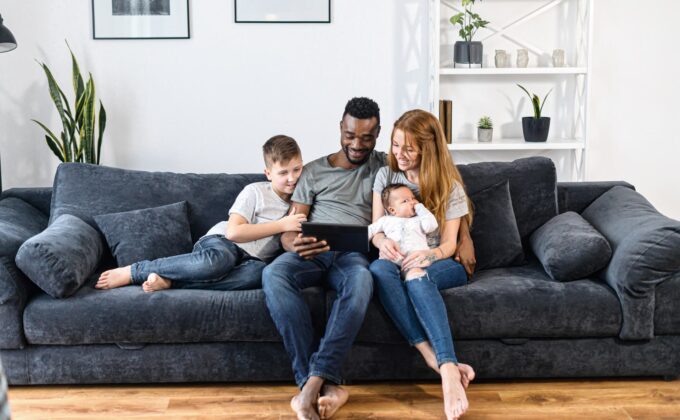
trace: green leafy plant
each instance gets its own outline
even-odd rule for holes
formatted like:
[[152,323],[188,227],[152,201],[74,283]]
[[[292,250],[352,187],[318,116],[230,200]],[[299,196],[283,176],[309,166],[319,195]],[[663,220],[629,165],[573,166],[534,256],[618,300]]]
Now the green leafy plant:
[[548,97],[552,90],[552,89],[546,94],[542,102],[541,102],[539,97],[535,94],[532,95],[528,90],[521,85],[517,84],[517,86],[521,88],[529,97],[532,103],[534,111],[534,118],[540,120],[543,107]]
[[475,34],[479,28],[485,28],[489,22],[482,19],[479,14],[473,12],[472,9],[476,0],[462,0],[462,5],[465,11],[458,13],[450,18],[450,22],[455,26],[460,26],[459,34],[461,38],[467,42],[471,42]]
[[[45,124],[34,119],[32,120],[46,131],[45,137],[47,144],[54,154],[63,162],[78,162],[99,164],[104,131],[106,124],[106,111],[100,100],[98,118],[95,110],[96,96],[94,81],[90,73],[87,83],[85,83],[75,56],[67,42],[72,60],[72,80],[75,97],[73,108],[69,103],[68,99],[56,81],[47,65],[39,62],[47,78],[50,96],[59,114],[62,124],[62,130],[58,138]],[[98,137],[95,145],[95,132],[98,128]]]
[[493,128],[493,124],[492,119],[488,116],[485,116],[481,117],[478,123],[478,128],[485,129],[491,129]]

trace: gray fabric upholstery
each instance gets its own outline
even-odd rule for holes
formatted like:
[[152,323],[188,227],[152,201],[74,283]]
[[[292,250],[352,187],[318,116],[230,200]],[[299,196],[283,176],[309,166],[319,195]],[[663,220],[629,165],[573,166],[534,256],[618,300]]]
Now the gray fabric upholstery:
[[63,214],[73,214],[96,228],[93,217],[97,215],[149,208],[187,200],[193,243],[205,234],[215,223],[226,219],[228,211],[239,192],[249,183],[266,180],[263,174],[179,174],[163,172],[144,172],[77,163],[64,163],[59,165],[55,176],[50,217],[50,223]]
[[680,273],[677,275],[661,283],[656,287],[655,294],[654,335],[680,335],[680,310],[678,310],[678,302],[680,302]]
[[595,228],[607,238],[613,250],[613,255],[610,263],[603,274],[606,281],[619,296],[623,313],[623,322],[620,337],[624,339],[650,339],[654,336],[655,288],[661,282],[680,275],[680,222],[661,215],[642,195],[628,188],[622,187],[614,187],[594,201],[582,214]]
[[590,182],[557,182],[559,213],[563,213],[569,211],[580,213],[596,199],[601,195],[616,186],[623,186],[634,190],[635,186],[623,181],[594,181]]
[[524,254],[510,195],[508,181],[502,181],[497,184],[470,195],[470,199],[473,203],[475,209],[473,222],[470,233],[473,240],[478,271],[490,268],[506,267],[520,264],[524,262]]
[[14,258],[17,251],[24,241],[40,232],[45,228],[47,219],[45,215],[33,206],[20,199],[14,198],[7,198],[0,201],[0,243],[0,256],[8,256]]
[[108,246],[118,265],[122,267],[144,260],[151,260],[188,253],[192,250],[192,241],[186,201],[152,208],[94,216],[96,224],[104,235]]
[[44,231],[26,241],[20,248],[16,256],[16,264],[31,281],[52,297],[63,298],[70,296],[79,288],[96,269],[104,248],[100,235],[96,230],[75,216],[63,215],[57,219]]
[[[171,343],[237,341],[281,341],[266,307],[263,290],[217,292],[213,291],[173,289],[154,293],[144,293],[141,287],[130,286],[109,290],[98,290],[93,288],[97,275],[93,275],[90,282],[69,299],[57,300],[45,295],[38,295],[27,304],[24,316],[25,331],[28,342],[34,344],[71,345],[113,343]],[[318,332],[322,333],[325,323],[323,291],[319,288],[309,288],[304,291]]]
[[50,210],[52,188],[42,187],[32,188],[13,188],[2,192],[0,198],[3,199],[12,197],[20,199],[28,203],[42,212],[44,215],[49,216]]
[[566,212],[555,217],[539,228],[531,235],[530,240],[533,251],[550,277],[559,281],[569,281],[584,278],[592,275],[607,265],[612,255],[612,250],[607,240],[591,225],[576,212]]

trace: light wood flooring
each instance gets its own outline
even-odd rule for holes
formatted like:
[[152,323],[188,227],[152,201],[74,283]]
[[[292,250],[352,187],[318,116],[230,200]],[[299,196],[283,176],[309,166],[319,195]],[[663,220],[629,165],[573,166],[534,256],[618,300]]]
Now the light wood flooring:
[[[289,400],[296,390],[294,386],[278,384],[202,384],[198,385],[86,386],[53,386],[11,387],[9,393],[13,419],[76,419],[80,418],[117,419],[129,417],[142,418],[158,418],[293,419],[289,406]],[[680,419],[680,380],[668,381],[653,379],[632,379],[628,380],[528,381],[486,381],[471,385],[469,392],[471,407],[464,419],[663,419]],[[364,383],[348,386],[351,395],[349,403],[333,418],[339,419],[443,419],[440,385],[434,382],[422,383],[393,382],[389,383]]]

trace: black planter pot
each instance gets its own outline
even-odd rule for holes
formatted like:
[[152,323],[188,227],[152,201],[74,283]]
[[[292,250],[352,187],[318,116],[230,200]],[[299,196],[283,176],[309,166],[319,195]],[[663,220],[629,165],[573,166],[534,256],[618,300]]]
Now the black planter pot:
[[482,67],[483,46],[481,42],[477,41],[470,42],[462,41],[457,41],[454,45],[454,67]]
[[525,141],[530,142],[546,142],[549,133],[550,123],[550,117],[542,117],[538,119],[531,117],[523,117],[522,122],[523,132]]

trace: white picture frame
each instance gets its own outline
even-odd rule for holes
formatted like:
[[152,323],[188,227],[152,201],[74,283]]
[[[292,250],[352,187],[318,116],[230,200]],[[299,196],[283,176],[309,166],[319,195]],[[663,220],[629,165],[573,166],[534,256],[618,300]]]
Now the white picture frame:
[[234,0],[234,14],[236,23],[331,23],[331,0]]
[[189,0],[92,0],[93,32],[93,39],[190,39],[189,10]]

